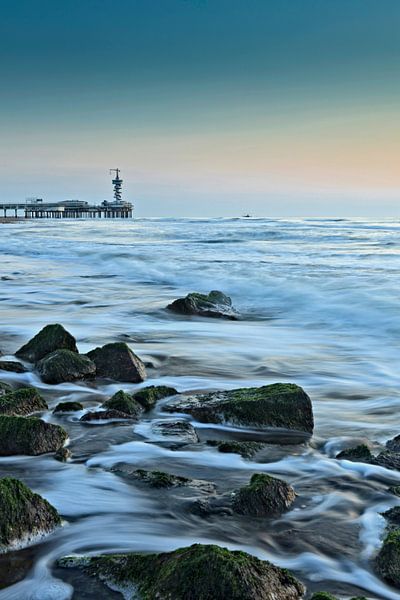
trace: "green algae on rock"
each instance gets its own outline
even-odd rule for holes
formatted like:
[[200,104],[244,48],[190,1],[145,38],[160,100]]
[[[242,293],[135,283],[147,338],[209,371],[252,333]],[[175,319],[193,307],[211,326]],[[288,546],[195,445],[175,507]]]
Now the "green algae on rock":
[[283,480],[261,473],[257,473],[252,476],[249,484],[241,488],[233,497],[233,509],[237,514],[259,517],[265,517],[277,515],[287,510],[295,500],[295,493],[292,487]]
[[316,592],[318,593],[314,593],[310,600],[338,600],[336,597],[331,594],[327,592]]
[[95,363],[98,377],[111,378],[116,381],[138,383],[146,380],[146,372],[144,364],[138,356],[136,356],[126,343],[120,342],[116,342],[99,347],[87,353],[87,356]]
[[20,363],[16,361],[5,361],[1,360],[0,363],[0,370],[6,371],[8,372],[23,373],[27,372],[27,369]]
[[0,478],[0,552],[4,552],[18,544],[25,542],[31,537],[50,532],[62,522],[55,508],[46,500],[39,495],[32,492],[25,484],[18,480],[10,477]]
[[384,540],[383,544],[375,560],[375,567],[378,574],[385,580],[396,587],[400,589],[400,529],[396,529],[389,532]]
[[75,338],[59,324],[51,324],[46,326],[26,344],[19,349],[15,354],[19,357],[30,362],[34,363],[56,350],[65,349],[78,353]]
[[195,292],[189,293],[186,297],[177,299],[167,306],[167,309],[180,314],[187,315],[194,315],[217,318],[222,318],[232,320],[238,320],[238,314],[233,307],[231,298],[219,291],[213,290],[208,295]]
[[143,407],[130,395],[121,390],[119,390],[109,399],[102,404],[102,408],[115,410],[126,414],[132,416],[130,417],[138,418],[143,411]]
[[26,455],[37,455],[56,451],[63,446],[68,436],[67,432],[60,426],[49,423],[37,418],[32,417],[12,416],[0,415],[0,456],[6,456],[23,454]]
[[360,445],[353,447],[345,449],[336,455],[336,459],[344,460],[348,460],[358,462],[368,462],[374,459],[369,448],[366,444],[360,444]]
[[205,423],[228,423],[240,426],[250,426],[258,429],[272,427],[276,427],[312,433],[314,424],[311,400],[302,388],[295,384],[285,383],[278,383],[255,388],[244,388],[183,397],[162,407],[165,412],[185,412],[190,414],[199,421]]
[[241,551],[233,551],[214,545],[195,544],[172,552],[153,554],[134,554],[106,555],[91,557],[65,557],[57,561],[60,567],[81,568],[88,574],[99,578],[114,587],[125,589],[130,586],[136,589],[141,600],[211,600],[269,600],[300,600],[305,592],[304,586],[288,571]]
[[103,421],[114,420],[133,420],[134,418],[126,413],[113,409],[109,409],[105,410],[95,411],[90,411],[86,413],[79,419],[82,422]]
[[62,402],[58,403],[56,407],[54,408],[53,413],[74,412],[78,411],[83,410],[83,406],[80,402],[74,401],[69,401],[65,402]]
[[172,474],[156,470],[154,471],[149,471],[141,469],[137,469],[131,473],[131,476],[140,480],[150,485],[150,487],[159,488],[164,488],[175,487],[179,486],[186,485],[191,481],[189,478],[177,476]]
[[96,365],[88,357],[66,349],[61,349],[53,352],[47,355],[37,363],[37,369],[43,381],[51,384],[55,384],[89,378],[93,378],[96,373]]
[[246,442],[234,441],[207,440],[208,445],[217,447],[218,451],[222,453],[235,453],[239,454],[244,458],[250,458],[254,457],[257,453],[259,451],[265,447],[264,443],[250,441]]
[[133,398],[142,405],[145,410],[151,410],[155,405],[157,401],[170,396],[177,395],[178,393],[176,389],[171,387],[165,386],[148,386],[138,391],[133,394]]
[[0,397],[5,395],[12,391],[12,387],[8,384],[4,382],[0,381]]
[[48,408],[47,404],[35,388],[21,388],[11,392],[0,397],[0,414],[25,416],[33,413],[33,412],[45,410]]

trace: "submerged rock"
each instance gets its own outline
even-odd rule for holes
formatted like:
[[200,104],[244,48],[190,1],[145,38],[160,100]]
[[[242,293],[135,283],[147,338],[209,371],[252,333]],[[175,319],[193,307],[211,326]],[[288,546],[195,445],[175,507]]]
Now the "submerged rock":
[[295,493],[292,487],[282,480],[260,473],[252,476],[249,484],[241,488],[235,495],[233,499],[233,509],[237,514],[259,517],[264,517],[277,515],[287,510],[295,500]]
[[37,363],[37,368],[43,381],[51,384],[55,384],[89,378],[93,378],[96,373],[96,365],[86,356],[64,349],[53,351]]
[[209,440],[207,442],[208,445],[217,447],[218,451],[222,453],[235,453],[239,454],[244,458],[250,458],[254,457],[257,453],[259,451],[265,447],[264,443],[249,441],[250,442],[231,441]]
[[123,412],[117,410],[111,409],[107,409],[109,410],[86,412],[80,419],[81,422],[86,422],[106,420],[111,420],[115,419],[122,420],[132,420],[133,417]]
[[130,416],[134,418],[138,418],[143,411],[143,407],[130,395],[120,390],[115,394],[108,400],[103,403],[102,408],[108,409],[115,410]]
[[54,458],[60,462],[67,462],[68,459],[71,458],[72,454],[70,450],[66,447],[62,447],[54,454]]
[[133,398],[142,405],[145,410],[151,410],[155,405],[158,400],[171,396],[179,394],[175,388],[164,386],[149,386],[144,388],[133,394]]
[[311,400],[302,388],[294,384],[277,383],[257,388],[245,388],[184,397],[178,401],[174,401],[163,406],[163,410],[170,412],[183,412],[191,414],[197,420],[204,423],[228,423],[236,425],[253,427],[258,429],[270,427],[276,427],[312,433],[314,424]]
[[66,402],[62,402],[60,403],[54,408],[53,413],[74,412],[78,411],[83,410],[83,406],[80,402],[74,401],[68,401]]
[[60,426],[49,423],[37,418],[30,417],[12,416],[0,415],[0,456],[6,456],[22,454],[27,455],[37,455],[56,451],[63,446],[68,436],[67,432]]
[[87,356],[95,363],[98,376],[124,382],[140,383],[146,379],[146,372],[145,367],[140,358],[133,353],[126,343],[120,342],[103,345],[87,353]]
[[378,574],[385,580],[396,587],[400,589],[400,529],[396,529],[389,532],[384,540],[383,544],[375,560],[375,567]]
[[396,485],[398,486],[393,486],[389,487],[388,491],[394,494],[395,495],[400,497],[400,485]]
[[62,522],[55,508],[46,500],[39,495],[32,492],[25,484],[18,480],[10,477],[0,478],[0,552],[7,551],[11,547],[27,541],[30,537],[51,532],[56,527]]
[[238,319],[238,314],[232,306],[231,298],[219,291],[211,291],[208,295],[199,293],[189,293],[186,297],[177,299],[167,306],[167,309],[180,314],[187,315],[196,315],[208,317],[221,318],[236,320]]
[[20,416],[28,415],[34,412],[45,410],[48,408],[47,404],[35,388],[21,388],[11,392],[0,397],[0,414],[13,415],[22,415]]
[[195,429],[191,424],[183,420],[178,420],[174,421],[156,421],[152,423],[151,428],[154,433],[164,436],[170,440],[184,444],[196,443],[199,442],[199,438]]
[[0,361],[0,370],[6,371],[9,372],[22,373],[27,372],[27,369],[20,363],[16,361]]
[[156,554],[126,554],[91,557],[64,557],[57,562],[62,567],[81,567],[88,575],[96,576],[115,588],[123,588],[127,586],[136,586],[139,596],[148,600],[298,600],[305,594],[304,586],[293,577],[289,571],[240,551],[233,551],[214,545],[195,544],[189,547],[179,549],[172,552]]
[[150,471],[141,469],[137,469],[130,472],[124,471],[120,468],[116,468],[112,471],[119,473],[123,473],[146,483],[151,487],[158,488],[167,488],[188,485],[191,480],[187,478],[156,470],[157,471]]
[[46,326],[33,338],[16,352],[16,356],[33,363],[38,361],[48,354],[60,349],[66,349],[76,353],[78,352],[75,338],[59,324],[52,324]]
[[345,449],[336,455],[336,459],[343,460],[348,460],[358,462],[370,462],[374,458],[369,448],[366,444],[360,444],[360,445],[353,447]]

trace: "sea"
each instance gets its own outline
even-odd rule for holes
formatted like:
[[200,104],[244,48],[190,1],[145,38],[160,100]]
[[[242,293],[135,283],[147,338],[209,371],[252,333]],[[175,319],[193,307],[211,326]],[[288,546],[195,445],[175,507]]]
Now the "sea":
[[[1,381],[37,386],[51,408],[42,417],[68,429],[72,459],[66,463],[57,462],[51,455],[0,457],[0,476],[14,475],[50,501],[62,515],[64,525],[48,536],[0,557],[0,600],[50,600],[120,598],[120,594],[98,582],[57,567],[57,558],[68,554],[168,551],[198,542],[240,549],[292,571],[311,591],[326,590],[344,599],[358,594],[373,600],[396,600],[400,593],[379,579],[374,570],[374,559],[384,537],[385,521],[380,513],[400,503],[388,488],[400,484],[400,471],[334,458],[341,449],[365,442],[378,451],[389,439],[400,433],[400,220],[223,218],[217,219],[152,219],[26,221],[0,225],[0,350],[8,358],[47,323],[62,323],[76,338],[81,353],[108,342],[125,341],[147,365],[148,379],[143,384],[85,383],[44,384],[35,373],[1,373]],[[167,385],[187,393],[260,386],[277,382],[293,382],[303,387],[312,400],[315,419],[314,436],[308,441],[270,439],[259,459],[245,459],[237,454],[223,454],[205,442],[211,437],[241,435],[227,425],[205,426],[190,418],[200,437],[200,444],[172,448],[162,444],[151,428],[152,421],[172,418],[159,407],[136,423],[83,424],[78,421],[80,414],[54,415],[51,410],[60,401],[78,400],[92,410],[118,390],[134,391],[146,385]],[[188,489],[164,491],[139,485],[111,470],[121,462],[140,469],[158,469],[211,482],[224,494],[246,484],[254,472],[267,472],[293,485],[298,497],[290,510],[277,518],[262,519],[220,514],[203,517],[189,509],[201,492]],[[208,293],[218,289],[229,295],[241,318],[235,321],[177,315],[165,309],[170,302],[193,291]]]

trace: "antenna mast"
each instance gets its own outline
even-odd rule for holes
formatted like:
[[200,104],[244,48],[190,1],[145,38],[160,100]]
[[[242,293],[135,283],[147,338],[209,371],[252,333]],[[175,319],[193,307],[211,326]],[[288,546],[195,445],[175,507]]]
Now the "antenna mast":
[[115,171],[116,175],[112,182],[114,190],[114,196],[115,200],[118,204],[122,202],[122,193],[121,191],[123,180],[119,178],[120,169],[118,168],[114,169],[110,169],[110,174],[114,173]]

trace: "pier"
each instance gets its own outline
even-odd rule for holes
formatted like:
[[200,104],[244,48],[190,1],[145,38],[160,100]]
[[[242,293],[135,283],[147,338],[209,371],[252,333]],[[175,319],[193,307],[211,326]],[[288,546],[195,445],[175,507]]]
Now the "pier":
[[22,213],[26,219],[60,219],[67,218],[71,219],[86,218],[132,218],[133,214],[133,204],[122,200],[121,190],[123,181],[120,177],[120,169],[110,169],[110,173],[116,174],[112,181],[114,200],[110,201],[105,200],[99,204],[89,204],[88,202],[79,200],[68,200],[60,202],[46,202],[41,198],[32,198],[28,199],[24,202],[0,202],[0,217],[17,219]]

